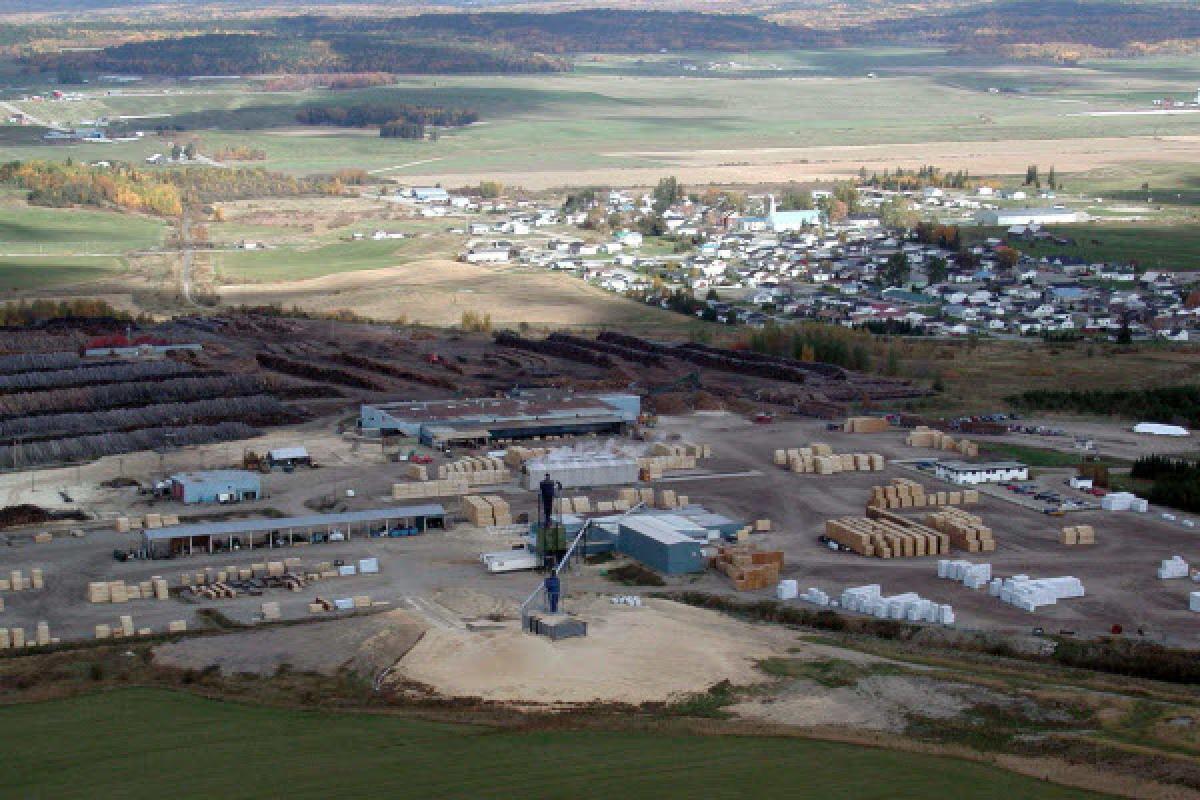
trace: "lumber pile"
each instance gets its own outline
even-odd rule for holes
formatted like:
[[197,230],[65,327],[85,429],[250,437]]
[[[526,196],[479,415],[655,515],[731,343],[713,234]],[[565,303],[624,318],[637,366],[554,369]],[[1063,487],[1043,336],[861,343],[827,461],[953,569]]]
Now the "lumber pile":
[[405,483],[397,483],[392,486],[392,499],[408,499],[453,496],[466,495],[469,490],[469,483],[466,476],[461,474],[457,474],[451,478]]
[[510,505],[501,497],[492,495],[484,496],[467,495],[463,497],[463,510],[469,521],[477,527],[483,527],[512,524],[512,517]]
[[949,538],[944,534],[908,519],[877,509],[871,509],[872,517],[844,517],[826,521],[825,532],[827,538],[864,556],[889,559],[931,556],[949,552]]
[[844,433],[879,433],[889,431],[890,425],[887,419],[882,417],[848,417],[843,426]]
[[45,587],[43,570],[39,568],[32,568],[29,577],[25,576],[23,570],[11,570],[6,578],[0,578],[0,591],[11,591],[15,592],[41,589]]
[[995,542],[991,528],[984,525],[982,518],[956,508],[948,508],[925,515],[925,521],[928,526],[948,536],[952,546],[971,553],[982,552],[991,552],[995,550]]
[[1060,543],[1067,546],[1082,545],[1091,545],[1095,544],[1095,535],[1094,528],[1089,525],[1081,525],[1077,526],[1066,526],[1062,528],[1060,535]]
[[666,443],[661,442],[653,444],[648,455],[662,457],[675,457],[685,459],[692,459],[693,467],[696,459],[712,457],[712,449],[710,445],[684,442],[680,443]]
[[127,583],[123,581],[97,582],[89,582],[87,589],[87,601],[95,604],[112,603],[124,603],[132,600],[155,599],[168,599],[169,593],[167,581],[160,576],[153,576],[150,580],[134,583]]
[[511,480],[512,474],[503,460],[499,458],[468,456],[437,468],[438,480],[444,480],[458,478],[464,478],[469,486],[502,484]]
[[738,544],[720,546],[709,564],[729,577],[737,591],[751,591],[771,588],[777,584],[784,561],[782,551],[760,551],[756,546],[748,544]]
[[549,448],[533,448],[514,445],[510,445],[506,450],[503,460],[504,464],[512,469],[519,470],[524,464],[528,460],[539,458],[546,455],[550,452]]
[[169,527],[180,524],[179,515],[169,514],[147,513],[145,517],[137,516],[118,516],[114,522],[115,530],[119,533],[127,533],[136,530]]
[[872,487],[868,507],[889,509],[908,508],[920,508],[930,506],[948,506],[971,505],[979,502],[979,491],[973,490],[927,492],[921,484],[906,478],[895,478],[890,485]]
[[37,621],[33,637],[28,636],[24,628],[0,628],[0,650],[17,649],[55,644],[60,642],[59,638],[51,636],[49,625],[46,621]]
[[911,431],[906,438],[907,446],[941,450],[948,452],[956,452],[963,456],[970,457],[975,457],[979,455],[978,444],[967,439],[957,440],[943,432],[923,426],[919,426]]
[[815,443],[807,447],[775,450],[774,461],[776,465],[797,473],[820,474],[833,474],[852,471],[882,471],[887,463],[883,456],[877,453],[834,454],[828,445]]

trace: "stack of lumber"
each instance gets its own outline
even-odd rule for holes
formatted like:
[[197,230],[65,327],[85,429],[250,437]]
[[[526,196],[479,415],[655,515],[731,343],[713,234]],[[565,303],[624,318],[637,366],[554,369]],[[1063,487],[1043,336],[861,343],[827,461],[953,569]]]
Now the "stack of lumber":
[[512,524],[512,518],[510,506],[503,498],[496,496],[480,496],[468,495],[463,497],[463,510],[471,524],[480,527]]
[[281,619],[281,614],[280,603],[271,601],[273,602],[265,602],[261,604],[261,608],[262,616],[264,621],[276,621]]
[[589,514],[599,510],[598,508],[594,509],[590,498],[585,495],[570,497],[562,497],[560,501],[562,513],[585,514]]
[[690,459],[693,467],[696,459],[712,457],[712,447],[706,444],[684,443],[660,443],[653,444],[648,455],[664,457],[674,457],[684,459]]
[[875,453],[833,454],[827,445],[815,444],[808,447],[774,450],[774,461],[776,465],[797,473],[824,474],[832,474],[851,471],[882,471],[887,463],[882,455]]
[[465,475],[456,475],[452,478],[405,483],[397,483],[392,486],[392,499],[408,499],[465,495],[469,490],[468,480]]
[[946,508],[940,511],[930,513],[925,517],[926,524],[949,537],[952,546],[968,552],[993,552],[996,546],[992,530],[983,524],[982,518],[956,508]]
[[777,584],[784,561],[782,551],[761,551],[753,545],[745,544],[719,546],[716,556],[712,560],[711,565],[729,577],[738,591],[751,591],[772,588]]
[[887,419],[882,417],[848,417],[843,426],[844,433],[879,433],[889,431],[890,425]]
[[404,473],[406,478],[412,480],[425,481],[429,479],[427,466],[420,464],[410,463],[406,465]]
[[547,448],[532,448],[514,445],[507,448],[503,461],[505,465],[513,469],[518,469],[528,460],[544,456],[551,451]]
[[0,650],[15,649],[21,649],[26,647],[43,646],[61,642],[57,637],[51,637],[48,622],[40,621],[36,623],[35,632],[32,638],[28,637],[24,628],[0,628]]
[[890,485],[872,487],[868,507],[891,509],[902,508],[920,508],[928,506],[946,506],[969,505],[979,503],[979,492],[974,490],[927,492],[923,486],[909,479],[897,478]]
[[34,543],[42,544],[45,543],[49,543],[53,541],[53,534],[49,532],[39,532],[34,535],[33,539]]
[[463,477],[469,485],[494,485],[508,482],[511,478],[511,472],[500,458],[468,456],[437,468],[438,479],[443,480]]
[[694,469],[697,462],[696,457],[685,455],[651,455],[639,457],[637,461],[640,472],[644,475],[648,475],[651,480],[660,479],[666,471]]
[[32,589],[41,589],[45,587],[42,568],[32,568],[31,573],[27,578],[22,570],[11,570],[7,578],[0,578],[0,591],[24,591]]
[[1078,545],[1090,545],[1095,544],[1095,535],[1094,528],[1089,525],[1080,525],[1078,526],[1067,526],[1062,528],[1060,536],[1060,544],[1071,546]]
[[949,552],[949,541],[947,536],[910,520],[879,509],[870,509],[871,517],[848,517],[826,520],[825,534],[828,538],[864,556],[884,558],[919,557],[936,555]]
[[923,426],[919,426],[911,431],[906,438],[906,444],[913,447],[936,449],[949,452],[956,452],[963,456],[974,457],[979,456],[979,449],[977,444],[966,439],[958,440],[943,432]]
[[91,603],[124,603],[131,600],[152,599],[168,599],[169,594],[167,581],[160,576],[153,576],[150,580],[137,583],[127,583],[123,581],[97,582],[89,582],[87,589],[87,600]]

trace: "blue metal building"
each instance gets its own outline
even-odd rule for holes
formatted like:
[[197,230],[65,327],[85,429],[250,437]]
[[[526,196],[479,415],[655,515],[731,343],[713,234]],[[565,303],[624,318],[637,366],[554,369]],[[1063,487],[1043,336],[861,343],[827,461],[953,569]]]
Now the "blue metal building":
[[170,489],[172,498],[187,504],[198,503],[231,503],[257,499],[262,496],[261,481],[260,476],[256,473],[240,470],[211,470],[175,474],[170,479]]

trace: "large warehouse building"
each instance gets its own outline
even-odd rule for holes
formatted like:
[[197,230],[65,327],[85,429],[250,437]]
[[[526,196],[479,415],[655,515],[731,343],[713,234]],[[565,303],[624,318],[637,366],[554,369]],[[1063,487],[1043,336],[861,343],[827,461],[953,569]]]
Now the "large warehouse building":
[[459,444],[482,445],[498,440],[526,439],[541,436],[621,433],[629,425],[636,423],[640,412],[640,397],[628,394],[581,394],[532,390],[505,397],[388,403],[361,406],[360,425],[364,431],[378,431],[385,435],[402,435],[416,438],[424,444],[437,447]]

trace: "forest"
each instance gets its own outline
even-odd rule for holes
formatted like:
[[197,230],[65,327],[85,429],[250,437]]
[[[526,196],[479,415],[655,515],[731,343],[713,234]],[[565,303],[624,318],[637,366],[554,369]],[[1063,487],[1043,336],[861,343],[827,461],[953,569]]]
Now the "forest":
[[369,105],[335,106],[329,105],[305,107],[297,113],[296,118],[301,124],[346,127],[364,127],[380,125],[409,123],[419,125],[433,125],[447,127],[466,126],[478,120],[480,115],[474,110],[400,104],[377,104]]
[[1136,460],[1131,470],[1131,477],[1137,480],[1145,480],[1154,481],[1147,498],[1153,503],[1191,512],[1200,512],[1200,461],[1175,458],[1153,455]]
[[201,75],[236,75],[289,73],[414,73],[437,74],[466,73],[533,73],[566,70],[569,64],[556,58],[483,43],[419,40],[410,36],[390,37],[367,32],[333,36],[319,40],[267,33],[208,33],[199,35],[134,41],[94,51],[50,51],[28,54],[20,60],[25,67],[42,71],[85,70],[172,76]]
[[217,169],[206,167],[188,167],[170,170],[152,171],[117,162],[105,168],[74,163],[33,160],[10,162],[0,166],[0,184],[14,185],[28,191],[27,199],[29,204],[50,207],[92,206],[101,208],[140,212],[161,216],[178,216],[186,203],[205,202],[267,196],[288,196],[337,193],[343,189],[337,178],[301,177],[270,172],[260,168]]
[[1200,423],[1200,386],[1181,386],[1142,390],[1033,390],[1005,398],[1015,408],[1027,410],[1070,412],[1143,419],[1192,425]]

